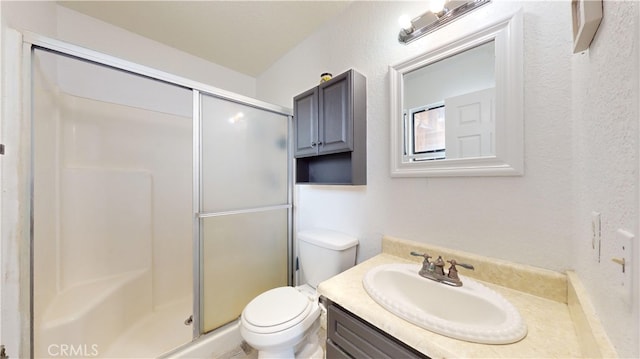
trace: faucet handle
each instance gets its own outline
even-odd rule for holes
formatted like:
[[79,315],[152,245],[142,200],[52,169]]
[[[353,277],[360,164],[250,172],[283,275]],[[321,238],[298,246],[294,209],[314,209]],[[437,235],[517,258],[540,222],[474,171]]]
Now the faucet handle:
[[473,265],[462,263],[458,263],[455,259],[451,259],[451,260],[446,261],[451,264],[453,267],[458,266],[471,270],[473,270],[475,269]]
[[426,260],[428,261],[429,258],[432,258],[429,254],[425,253],[418,253],[414,251],[413,251],[409,253],[413,256],[418,256],[422,257]]
[[460,279],[458,273],[456,266],[460,266],[467,269],[474,270],[474,268],[472,265],[463,263],[459,263],[454,259],[453,259],[446,261],[451,264],[450,265],[447,276],[449,279],[451,283],[451,285],[458,286],[462,286],[463,284]]

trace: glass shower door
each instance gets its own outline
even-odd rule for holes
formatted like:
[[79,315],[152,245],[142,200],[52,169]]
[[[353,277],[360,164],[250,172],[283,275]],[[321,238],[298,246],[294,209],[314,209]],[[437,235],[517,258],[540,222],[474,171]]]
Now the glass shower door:
[[192,257],[193,90],[55,52],[37,48],[32,50],[33,198],[33,311],[34,357],[82,356],[112,358],[154,357],[192,340],[192,329],[183,322],[191,314],[193,305]]
[[202,327],[205,333],[237,319],[248,302],[260,293],[272,288],[288,284],[288,272],[290,235],[291,199],[289,182],[288,139],[289,117],[279,114],[207,95],[201,95],[201,112],[200,225],[202,285],[201,289]]

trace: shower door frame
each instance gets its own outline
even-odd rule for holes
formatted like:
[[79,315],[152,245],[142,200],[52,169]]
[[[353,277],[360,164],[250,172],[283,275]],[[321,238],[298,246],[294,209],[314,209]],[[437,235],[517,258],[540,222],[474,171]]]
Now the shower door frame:
[[[201,219],[213,215],[201,212],[201,137],[202,119],[201,96],[206,95],[284,116],[287,120],[287,158],[291,158],[293,151],[291,136],[293,121],[293,113],[292,109],[268,103],[155,69],[82,47],[27,31],[17,32],[22,39],[22,53],[14,55],[21,57],[22,75],[22,96],[23,103],[21,118],[29,134],[23,146],[27,149],[19,158],[29,164],[26,193],[18,193],[17,196],[28,197],[24,206],[29,223],[23,223],[21,242],[28,253],[19,253],[20,278],[28,278],[29,293],[28,318],[21,319],[21,332],[29,332],[29,343],[20,343],[22,355],[33,357],[34,340],[33,313],[33,251],[34,239],[33,230],[34,216],[33,195],[34,171],[33,167],[32,90],[32,53],[35,48],[133,74],[191,90],[193,95],[193,111],[192,115],[193,137],[193,166],[192,215],[193,231],[192,235],[193,261],[193,341],[204,333],[202,314],[205,308],[202,302],[203,284],[203,260],[202,256],[203,240],[200,230]],[[287,233],[287,282],[290,286],[294,283],[293,210],[293,180],[294,166],[291,161],[287,161],[287,203],[266,208],[252,209],[241,211],[245,213],[275,209],[287,209],[288,224]],[[18,306],[23,307],[28,303],[21,302]]]

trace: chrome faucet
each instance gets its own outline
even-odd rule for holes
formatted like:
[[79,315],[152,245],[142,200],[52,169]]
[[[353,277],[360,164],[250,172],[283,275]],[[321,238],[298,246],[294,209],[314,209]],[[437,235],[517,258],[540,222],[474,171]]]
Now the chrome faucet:
[[459,287],[463,285],[458,275],[458,272],[456,266],[460,266],[467,269],[474,270],[473,266],[468,264],[460,263],[453,259],[445,261],[451,265],[448,269],[448,273],[446,275],[444,270],[445,262],[440,255],[435,261],[429,261],[432,257],[426,253],[411,252],[411,255],[415,256],[419,256],[424,258],[421,269],[418,274],[423,277],[429,279],[449,285]]

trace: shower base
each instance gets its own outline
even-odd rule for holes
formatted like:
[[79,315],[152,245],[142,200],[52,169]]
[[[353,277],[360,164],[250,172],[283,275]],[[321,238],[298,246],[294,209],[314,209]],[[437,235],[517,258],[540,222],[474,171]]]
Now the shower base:
[[191,315],[192,307],[192,299],[188,297],[173,303],[157,308],[150,314],[140,319],[123,333],[105,350],[100,352],[99,357],[110,358],[154,358],[172,349],[189,342],[192,340],[192,326],[183,323]]
[[120,274],[83,283],[70,288],[60,293],[50,302],[37,326],[36,333],[35,357],[42,358],[65,357],[130,358],[153,358],[192,340],[192,326],[183,324],[193,311],[192,296],[186,296],[171,303],[153,308],[151,294],[151,274],[149,270],[140,270]]
[[210,358],[223,359],[240,359],[257,358],[257,352],[250,347],[243,343],[240,333],[240,321],[236,320],[198,338],[192,342],[162,355],[160,359],[186,359],[201,358],[206,359]]

